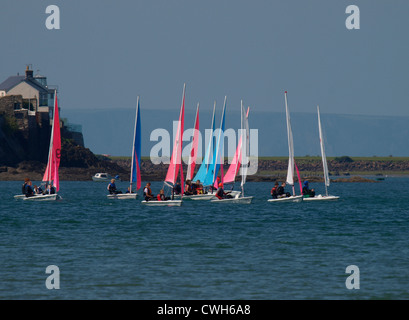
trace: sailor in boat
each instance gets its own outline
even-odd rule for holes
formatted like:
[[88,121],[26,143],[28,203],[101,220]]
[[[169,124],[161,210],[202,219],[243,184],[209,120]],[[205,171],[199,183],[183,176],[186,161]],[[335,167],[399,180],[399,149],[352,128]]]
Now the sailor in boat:
[[34,193],[37,194],[42,194],[43,192],[42,188],[41,187],[41,186],[34,185]]
[[165,201],[170,200],[170,197],[166,197],[164,193],[164,191],[165,190],[161,189],[159,194],[157,196],[157,201]]
[[109,194],[121,194],[122,192],[116,188],[115,179],[111,179],[111,182],[108,184],[107,189],[109,192]]
[[277,190],[279,186],[279,183],[277,182],[275,182],[274,186],[271,190],[271,195],[273,199],[277,199],[278,197]]
[[181,186],[179,181],[177,181],[175,186],[173,187],[173,191],[175,195],[180,195],[182,190],[181,191]]
[[[213,186],[215,185],[211,185],[209,188],[209,190],[212,194],[214,192],[212,191],[216,191],[219,189]],[[220,177],[217,177],[216,180],[216,185],[219,186],[221,182],[220,181]]]
[[205,193],[203,191],[203,186],[200,181],[201,180],[197,180],[196,183],[193,184],[193,188],[195,192],[196,190],[196,194],[201,194]]
[[27,197],[31,197],[35,195],[32,187],[32,183],[30,180],[26,183],[25,188],[25,196]]
[[284,181],[277,189],[277,197],[279,198],[290,197],[291,195],[290,193],[285,191],[285,188],[286,184]]
[[51,183],[46,183],[45,188],[47,189],[42,193],[45,194],[55,194],[56,192],[55,188],[53,187]]
[[313,189],[309,189],[309,183],[308,181],[304,181],[303,186],[302,192],[303,192],[304,197],[314,197],[315,195],[315,190]]
[[222,199],[233,198],[230,194],[230,192],[224,192],[223,185],[223,183],[219,183],[219,187],[216,192],[215,196],[219,199]]
[[187,180],[186,183],[185,187],[185,191],[184,194],[187,195],[191,195],[195,194],[193,192],[193,187],[191,181],[192,180]]
[[151,184],[151,183],[148,182],[145,187],[143,193],[144,191],[144,196],[146,201],[154,200],[155,199],[152,193],[151,186],[150,188]]
[[30,180],[29,178],[25,178],[24,183],[22,185],[22,194],[24,194],[25,196],[26,192],[26,188],[27,184]]

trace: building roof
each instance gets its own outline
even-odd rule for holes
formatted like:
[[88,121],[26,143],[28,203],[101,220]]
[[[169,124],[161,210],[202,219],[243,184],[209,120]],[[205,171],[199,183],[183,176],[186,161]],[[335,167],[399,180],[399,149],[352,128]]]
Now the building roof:
[[49,92],[49,89],[45,87],[40,83],[32,77],[20,76],[10,76],[10,77],[1,83],[0,84],[0,90],[8,91],[10,90],[22,82],[24,82],[35,88],[37,90],[41,92]]
[[10,76],[10,77],[1,83],[0,84],[0,90],[8,91],[9,90],[17,85],[22,82],[25,78],[25,76]]

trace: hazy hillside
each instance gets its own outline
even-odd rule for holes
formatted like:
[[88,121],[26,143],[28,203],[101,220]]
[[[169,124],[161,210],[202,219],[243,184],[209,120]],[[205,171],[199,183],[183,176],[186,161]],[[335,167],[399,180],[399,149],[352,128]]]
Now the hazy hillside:
[[[348,155],[353,156],[409,156],[409,117],[392,117],[325,114],[322,109],[321,118],[326,140],[326,151],[328,156]],[[85,145],[97,154],[125,155],[131,154],[131,149],[134,121],[134,109],[117,108],[112,110],[63,110],[63,115],[76,123],[82,124]],[[251,109],[249,117],[250,127],[258,130],[259,144],[258,148],[260,156],[283,156],[288,154],[285,114],[276,112],[258,112]],[[293,113],[291,116],[296,156],[313,155],[320,155],[317,121],[317,115],[313,113]],[[171,130],[173,121],[178,120],[178,109],[171,111],[147,110],[142,107],[141,111],[142,125],[142,155],[148,156],[151,148],[158,142],[149,140],[151,131],[158,128]],[[226,107],[226,128],[238,129],[240,125],[240,118],[239,107]],[[201,108],[200,115],[200,127],[203,135],[203,130],[210,127],[211,117],[211,108]],[[195,109],[185,110],[185,129],[193,127]],[[220,123],[221,107],[216,114],[217,128]]]

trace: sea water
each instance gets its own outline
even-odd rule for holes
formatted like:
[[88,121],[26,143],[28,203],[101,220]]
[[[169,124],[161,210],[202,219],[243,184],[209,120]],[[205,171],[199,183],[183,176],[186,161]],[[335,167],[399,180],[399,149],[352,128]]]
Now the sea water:
[[[61,181],[60,186],[61,201],[39,202],[16,200],[12,197],[20,191],[22,182],[0,182],[0,299],[205,299],[247,299],[254,300],[291,299],[409,299],[409,177],[390,177],[378,183],[332,183],[329,193],[342,197],[336,202],[268,203],[272,183],[247,182],[245,193],[254,196],[253,204],[248,205],[212,203],[208,201],[184,201],[182,207],[149,207],[141,204],[140,200],[110,200],[106,198],[106,183]],[[59,289],[47,289],[46,280],[50,275],[45,270],[50,264],[59,268]],[[351,275],[345,269],[352,264],[358,268],[359,289],[348,289],[346,283]],[[152,182],[152,189],[156,194],[164,183]],[[320,193],[324,192],[322,183],[310,183]],[[128,188],[125,181],[116,185],[124,191]]]

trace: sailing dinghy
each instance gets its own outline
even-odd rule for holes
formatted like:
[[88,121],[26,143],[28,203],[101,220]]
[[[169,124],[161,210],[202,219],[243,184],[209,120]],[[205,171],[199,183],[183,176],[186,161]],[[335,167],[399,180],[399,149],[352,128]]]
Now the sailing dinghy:
[[305,197],[304,196],[303,201],[316,201],[331,200],[335,200],[339,199],[339,196],[328,195],[328,187],[330,186],[330,182],[328,168],[325,151],[321,124],[319,106],[317,106],[318,122],[319,134],[320,144],[322,159],[323,166],[324,180],[325,189],[326,193],[325,195],[320,195],[322,194],[312,197]]
[[180,111],[178,126],[171,158],[164,184],[165,185],[171,188],[172,196],[170,200],[159,201],[155,198],[149,201],[143,200],[142,203],[143,204],[151,206],[181,206],[182,202],[182,199],[174,199],[174,187],[177,181],[178,173],[180,168],[181,182],[181,189],[183,194],[184,186],[183,172],[182,159],[182,143],[184,127],[184,120],[185,98],[185,90],[186,86],[184,83],[182,103]]
[[55,188],[55,194],[37,194],[33,196],[29,197],[24,197],[23,200],[34,201],[47,201],[58,200],[62,197],[56,193],[59,191],[59,175],[58,171],[60,163],[61,149],[61,142],[60,125],[58,105],[57,96],[57,92],[55,91],[54,109],[53,116],[53,121],[52,125],[50,143],[47,166],[43,177],[42,181]]
[[[288,107],[287,98],[287,91],[285,91],[285,102],[286,114],[287,132],[289,152],[289,156],[287,176],[286,183],[292,186],[293,194],[289,197],[285,197],[274,199],[268,199],[268,202],[300,202],[304,199],[302,195],[295,195],[294,180],[294,171],[295,165],[294,154],[293,137],[291,125],[290,115]],[[301,184],[300,177],[297,178]],[[297,172],[298,174],[298,169]],[[300,188],[301,190],[301,185]]]
[[216,199],[210,201],[216,203],[228,203],[249,204],[252,202],[253,196],[244,196],[244,185],[246,181],[248,161],[249,159],[249,130],[248,117],[249,107],[246,113],[241,100],[241,133],[237,149],[233,160],[225,177],[224,178],[226,183],[234,182],[235,177],[241,164],[242,165],[241,174],[241,193],[237,193],[234,195],[231,194],[233,198]]
[[[139,95],[137,98],[137,103],[135,119],[134,134],[132,149],[132,158],[131,167],[130,182],[129,193],[113,194],[106,195],[108,199],[136,199],[138,195],[135,191],[140,189],[141,185],[140,167],[141,163],[141,125],[139,105]],[[133,185],[136,181],[136,190],[133,189]]]

